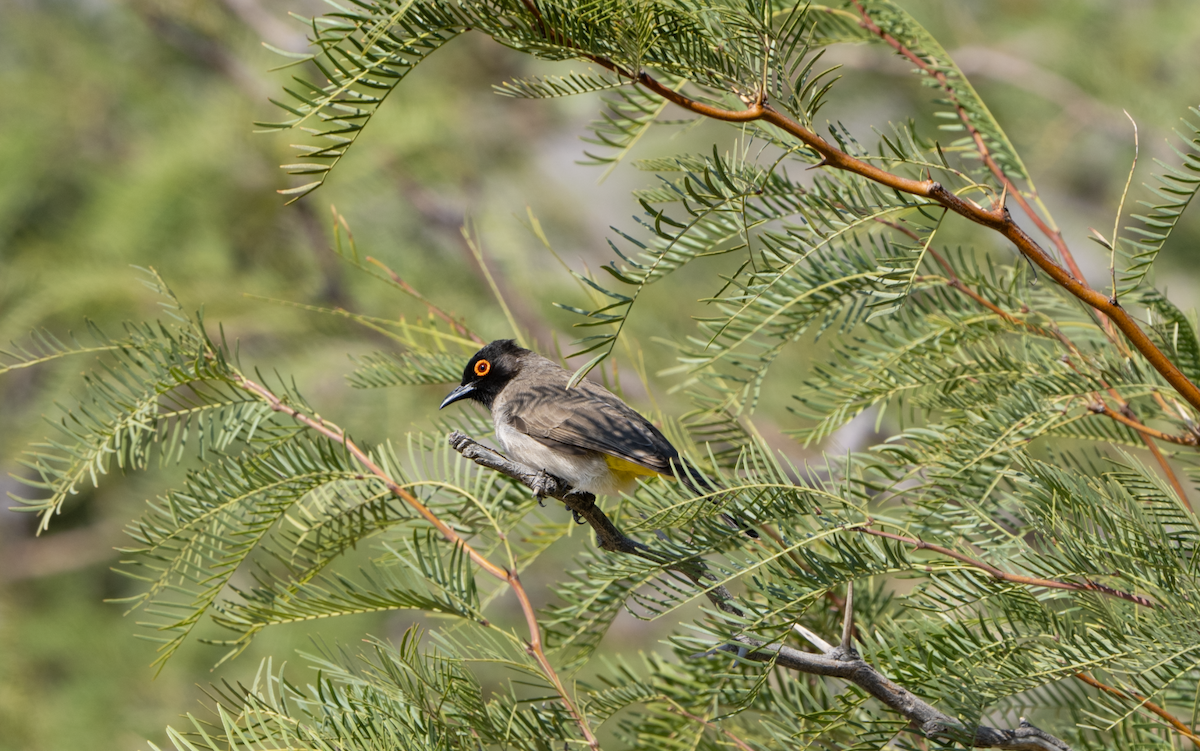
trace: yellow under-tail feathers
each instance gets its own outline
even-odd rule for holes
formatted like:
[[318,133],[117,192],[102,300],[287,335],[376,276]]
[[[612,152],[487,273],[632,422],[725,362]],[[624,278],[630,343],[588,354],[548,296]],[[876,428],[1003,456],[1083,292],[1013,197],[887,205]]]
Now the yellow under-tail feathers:
[[672,476],[663,474],[641,465],[610,455],[605,455],[604,459],[606,464],[615,476],[618,483],[622,485],[632,484],[636,478],[641,477],[661,476],[674,480]]

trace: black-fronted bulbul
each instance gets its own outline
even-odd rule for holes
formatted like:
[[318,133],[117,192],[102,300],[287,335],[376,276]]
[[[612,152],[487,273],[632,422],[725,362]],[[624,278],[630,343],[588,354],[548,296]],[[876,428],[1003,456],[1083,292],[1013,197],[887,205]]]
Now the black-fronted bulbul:
[[572,373],[548,359],[515,344],[513,340],[495,340],[478,351],[466,365],[461,384],[446,397],[440,408],[462,399],[472,399],[491,409],[496,437],[513,460],[560,478],[577,490],[598,495],[611,495],[631,491],[637,478],[658,475],[679,478],[696,493],[703,483],[659,430],[610,391],[586,379],[567,389]]

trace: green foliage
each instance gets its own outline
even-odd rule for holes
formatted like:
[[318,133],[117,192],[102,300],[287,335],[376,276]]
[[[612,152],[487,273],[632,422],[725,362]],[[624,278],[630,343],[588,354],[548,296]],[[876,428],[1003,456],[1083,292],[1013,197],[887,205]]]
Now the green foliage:
[[[1156,258],[1190,202],[1200,188],[1200,124],[1183,119],[1188,132],[1182,135],[1185,151],[1172,147],[1181,161],[1178,167],[1162,164],[1163,173],[1154,176],[1158,185],[1148,187],[1155,197],[1156,202],[1140,201],[1149,213],[1134,215],[1141,226],[1127,228],[1136,238],[1121,238],[1118,244],[1126,266],[1121,275],[1121,283],[1130,289],[1139,286],[1150,271]],[[1200,115],[1200,110],[1191,107],[1192,115]]]
[[[967,727],[1008,723],[1020,711],[1081,749],[1117,743],[1166,748],[1165,726],[1141,710],[1139,696],[1194,717],[1199,690],[1200,524],[1176,484],[1174,466],[1194,462],[1195,410],[1179,401],[1151,363],[1055,285],[1033,279],[1021,260],[990,255],[986,244],[949,250],[942,235],[956,218],[931,200],[886,188],[857,172],[819,170],[827,161],[793,136],[760,122],[738,123],[736,148],[639,161],[658,182],[635,195],[643,212],[632,229],[614,229],[606,280],[578,275],[594,304],[562,307],[582,317],[580,379],[616,351],[641,294],[686,266],[729,265],[712,278],[709,311],[678,349],[681,381],[696,407],[683,421],[695,446],[689,459],[720,490],[701,494],[654,479],[606,509],[644,547],[637,556],[585,549],[551,580],[554,601],[539,610],[533,634],[506,609],[515,579],[484,575],[475,553],[506,574],[530,571],[553,544],[591,545],[558,508],[542,509],[521,484],[459,458],[437,433],[411,433],[404,442],[356,443],[318,416],[293,385],[242,371],[236,355],[153,276],[170,321],[127,326],[124,338],[64,343],[46,334],[4,352],[7,371],[72,354],[101,354],[59,436],[29,452],[35,496],[24,501],[47,524],[84,482],[196,454],[198,464],[133,522],[123,570],[144,587],[129,603],[146,613],[163,663],[205,622],[228,632],[226,660],[267,628],[367,612],[420,611],[438,627],[307,657],[321,675],[304,689],[266,662],[251,685],[213,689],[214,717],[169,736],[177,749],[568,748],[582,744],[587,726],[634,748],[913,748],[910,720],[882,707],[859,685],[808,675],[747,656],[745,638],[775,647],[799,645],[796,626],[836,643],[851,583],[857,648],[868,663]],[[291,172],[321,177],[288,193],[300,197],[320,185],[388,95],[426,55],[469,29],[545,61],[584,60],[614,72],[509,81],[501,93],[530,99],[615,89],[589,139],[613,151],[589,159],[616,165],[653,124],[678,125],[642,73],[706,106],[739,109],[766,99],[806,128],[834,89],[818,51],[837,42],[884,41],[858,22],[860,9],[912,58],[962,138],[942,146],[910,123],[890,127],[868,148],[840,123],[828,129],[832,144],[871,165],[984,204],[1004,192],[987,159],[1041,207],[1020,156],[969,82],[931,35],[895,4],[881,1],[792,8],[761,2],[446,2],[359,3],[310,21],[319,55],[305,57],[327,80],[291,91],[295,119],[273,127],[304,129],[319,142]],[[394,349],[358,357],[350,382],[361,389],[455,382],[476,342],[467,326],[346,242],[338,230],[338,254],[426,306],[427,318],[390,320],[329,309],[387,338]],[[806,444],[825,440],[868,410],[899,427],[883,443],[793,463],[756,428],[755,412],[768,386],[795,397],[787,432]],[[1157,289],[1136,298],[1160,347],[1189,378],[1200,377],[1196,325]],[[1140,285],[1197,183],[1179,170],[1169,173],[1127,282]],[[668,624],[667,654],[601,662],[606,634],[621,615]],[[785,353],[806,347],[814,363],[803,376],[769,381]],[[1141,436],[1176,437],[1157,470]],[[1080,688],[1076,673],[1096,674],[1125,696]],[[755,539],[721,521],[725,512],[765,532]],[[487,427],[471,413],[455,419],[478,437]],[[532,637],[544,640],[550,673]]]
[[312,63],[328,83],[316,84],[296,75],[293,86],[285,89],[292,103],[274,102],[294,117],[279,123],[261,123],[268,130],[300,129],[311,137],[313,144],[297,146],[300,157],[308,161],[284,166],[290,175],[316,176],[316,180],[281,192],[294,201],[322,185],[329,170],[340,161],[389,93],[426,57],[470,27],[468,21],[448,4],[427,4],[410,1],[362,6],[359,11],[341,10],[311,20],[312,42],[319,52],[308,55],[285,55],[296,58],[290,65]]
[[238,438],[250,439],[266,412],[262,403],[219,382],[223,355],[217,355],[201,330],[187,320],[153,271],[147,284],[168,296],[168,310],[175,320],[174,324],[128,325],[124,340],[112,340],[93,329],[97,347],[67,346],[44,335],[36,336],[34,346],[17,348],[15,365],[24,366],[66,355],[107,350],[114,356],[85,378],[86,396],[76,409],[67,412],[56,425],[58,436],[31,446],[20,462],[36,476],[21,482],[46,493],[38,499],[22,500],[24,509],[41,515],[39,529],[45,530],[68,496],[77,494],[85,481],[95,486],[114,462],[122,470],[145,469],[156,451],[163,462],[181,460],[191,440],[197,441],[199,452],[220,451]]
[[[842,7],[822,6],[816,9],[838,20],[832,22],[823,18],[816,25],[816,38],[825,44],[852,41],[864,41],[878,44],[885,43],[861,24],[860,8],[869,14],[873,22],[912,54],[923,84],[935,89],[940,97],[934,102],[942,108],[933,114],[942,121],[938,130],[965,134],[943,147],[946,152],[956,152],[967,162],[983,162],[983,154],[978,149],[973,135],[968,132],[967,122],[978,134],[991,158],[1007,177],[1036,197],[1036,192],[1028,172],[1014,146],[967,78],[953,61],[941,44],[908,13],[892,0],[866,0],[859,3],[843,3]],[[981,182],[990,182],[999,189],[987,164],[978,163],[974,170]]]
[[604,164],[609,166],[601,177],[606,177],[624,158],[649,130],[654,124],[665,125],[679,124],[674,122],[663,120],[661,115],[670,103],[639,88],[631,87],[617,92],[604,100],[607,109],[601,112],[601,119],[590,124],[594,136],[583,139],[588,143],[615,150],[610,154],[598,154],[587,151],[583,153],[588,159],[584,164]]

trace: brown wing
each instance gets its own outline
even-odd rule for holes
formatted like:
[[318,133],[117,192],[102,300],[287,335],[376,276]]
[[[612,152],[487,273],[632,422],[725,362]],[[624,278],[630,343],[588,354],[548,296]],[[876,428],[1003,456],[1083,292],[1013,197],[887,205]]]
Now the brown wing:
[[679,461],[678,452],[657,428],[613,394],[602,387],[586,380],[568,391],[565,386],[570,374],[547,361],[556,373],[543,366],[514,380],[503,392],[503,407],[511,427],[552,448],[593,451],[622,459],[662,474],[673,474],[671,460]]

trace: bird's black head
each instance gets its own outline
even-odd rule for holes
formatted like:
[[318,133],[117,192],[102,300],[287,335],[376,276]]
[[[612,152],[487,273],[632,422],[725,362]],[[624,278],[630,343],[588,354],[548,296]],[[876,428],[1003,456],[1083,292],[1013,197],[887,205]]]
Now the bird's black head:
[[482,347],[470,360],[465,367],[461,384],[444,399],[439,409],[464,398],[469,398],[479,402],[490,409],[495,398],[501,390],[520,370],[522,356],[530,352],[520,347],[512,340],[496,340]]

